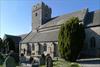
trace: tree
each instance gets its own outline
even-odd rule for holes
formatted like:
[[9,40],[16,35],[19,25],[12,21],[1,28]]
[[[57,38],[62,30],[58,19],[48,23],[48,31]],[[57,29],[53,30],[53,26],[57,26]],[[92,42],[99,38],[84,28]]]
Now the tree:
[[0,53],[3,45],[3,43],[1,37],[0,40]]
[[11,50],[15,51],[15,42],[10,38],[6,38],[4,41],[4,49],[5,51],[3,52],[7,53]]
[[84,43],[85,35],[84,25],[82,24],[80,24],[80,22],[78,18],[79,17],[73,17],[71,18],[63,24],[61,26],[58,37],[58,41],[59,49],[61,57],[65,59],[66,60],[71,61],[75,61],[77,58],[81,49],[82,49]]

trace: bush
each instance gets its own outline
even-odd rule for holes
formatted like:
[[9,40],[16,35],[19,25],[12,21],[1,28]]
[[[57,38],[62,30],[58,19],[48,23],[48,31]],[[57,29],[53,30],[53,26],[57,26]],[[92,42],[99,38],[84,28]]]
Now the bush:
[[1,52],[0,55],[0,65],[2,65],[5,59],[3,55],[2,54]]
[[72,63],[71,62],[70,67],[79,67],[81,66],[77,63]]
[[76,17],[74,17],[70,19],[63,24],[62,24],[59,32],[58,41],[59,49],[61,57],[68,61],[75,61],[77,58],[81,49],[82,49],[83,43],[84,45],[85,33],[84,26],[81,24],[78,23],[80,22],[79,19]]

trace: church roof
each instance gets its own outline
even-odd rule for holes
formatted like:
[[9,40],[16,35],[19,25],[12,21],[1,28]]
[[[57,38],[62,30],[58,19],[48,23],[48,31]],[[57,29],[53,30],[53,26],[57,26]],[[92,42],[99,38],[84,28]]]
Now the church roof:
[[20,36],[17,36],[5,34],[4,38],[2,39],[5,40],[6,38],[10,38],[17,44],[20,42],[21,38]]
[[36,33],[37,32],[33,32],[31,31],[30,33],[26,35],[20,43],[26,43],[30,42],[30,41],[34,36]]
[[58,40],[58,34],[59,30],[51,30],[53,31],[40,32],[39,32],[29,41],[32,42],[43,42],[56,41]]
[[37,32],[35,35],[33,32],[29,33],[29,35],[20,43],[24,43],[35,42],[44,42],[57,41],[58,39],[58,34],[59,30],[54,30],[52,31],[41,32]]
[[67,14],[65,14],[61,16],[59,16],[49,21],[45,24],[40,26],[40,28],[42,28],[56,25],[60,25],[61,24],[65,21],[72,17],[78,17],[80,21],[81,20],[84,20],[85,14],[86,16],[87,9],[82,9],[84,10],[81,10]]
[[22,34],[17,36],[21,37],[22,41],[27,35],[28,34]]

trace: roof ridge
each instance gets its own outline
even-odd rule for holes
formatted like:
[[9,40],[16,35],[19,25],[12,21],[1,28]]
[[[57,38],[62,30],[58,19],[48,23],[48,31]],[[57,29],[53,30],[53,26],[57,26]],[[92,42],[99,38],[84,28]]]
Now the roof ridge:
[[32,31],[28,33],[21,41],[22,42]]
[[36,32],[33,36],[33,37],[28,40],[30,40],[35,37],[35,34],[36,36],[38,32]]
[[5,34],[5,36],[17,37],[21,37],[16,35]]

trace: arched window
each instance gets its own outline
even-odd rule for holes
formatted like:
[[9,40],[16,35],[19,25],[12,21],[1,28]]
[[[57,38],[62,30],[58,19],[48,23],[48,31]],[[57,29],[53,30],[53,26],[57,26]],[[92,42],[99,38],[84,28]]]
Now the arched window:
[[33,42],[32,47],[33,52],[35,50],[35,46]]
[[53,42],[54,48],[54,57],[57,57],[57,53],[58,47],[57,49],[57,44]]
[[41,52],[41,45],[42,44],[38,43],[38,53],[40,56]]
[[31,55],[31,46],[28,42],[27,44],[27,54],[28,56]]
[[96,42],[95,41],[95,37],[91,37],[90,42],[90,46],[91,48],[95,48]]
[[44,44],[44,51],[47,51],[47,46],[48,45]]

